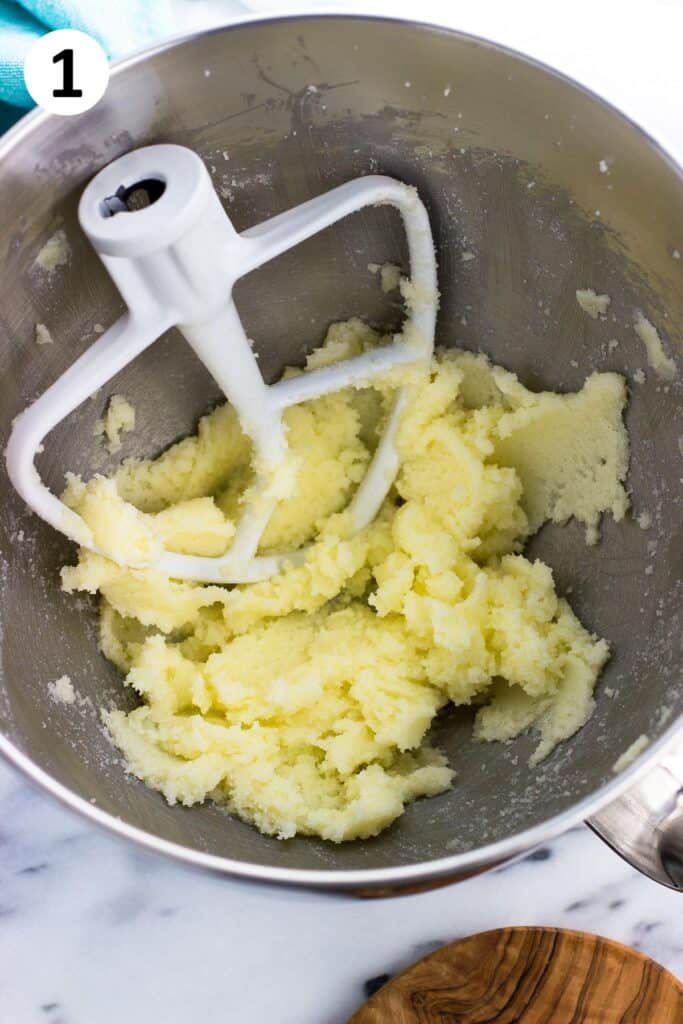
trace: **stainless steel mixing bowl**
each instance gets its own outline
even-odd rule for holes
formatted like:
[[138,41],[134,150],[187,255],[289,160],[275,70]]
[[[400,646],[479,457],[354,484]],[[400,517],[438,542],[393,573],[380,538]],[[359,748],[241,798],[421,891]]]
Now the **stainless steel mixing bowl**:
[[[683,263],[671,255],[683,247],[682,174],[642,131],[579,86],[523,57],[473,38],[418,24],[373,18],[313,16],[241,24],[157,47],[118,65],[104,100],[76,119],[30,114],[0,144],[0,230],[3,260],[0,357],[3,448],[12,417],[45,388],[121,310],[121,302],[76,225],[76,202],[86,182],[101,166],[132,147],[163,140],[192,147],[203,156],[238,230],[356,176],[379,170],[416,185],[429,208],[440,259],[439,344],[481,348],[534,388],[577,389],[591,370],[646,371],[646,382],[632,385],[627,419],[633,444],[630,479],[635,513],[650,512],[652,527],[605,521],[601,545],[587,549],[579,526],[546,527],[531,547],[554,567],[559,592],[567,592],[584,623],[610,641],[614,655],[597,688],[597,709],[589,724],[537,769],[526,766],[534,741],[527,735],[508,745],[479,745],[471,739],[471,712],[462,709],[442,716],[434,730],[458,775],[451,792],[412,805],[402,819],[376,839],[338,846],[307,838],[277,842],[215,807],[175,808],[127,774],[99,725],[100,705],[130,706],[118,673],[97,651],[95,603],[61,594],[58,568],[75,557],[71,544],[28,513],[2,476],[2,659],[0,703],[4,751],[14,763],[64,801],[114,831],[181,859],[247,878],[331,888],[384,890],[465,875],[523,851],[610,804],[596,825],[655,877],[672,885],[683,883],[683,831],[674,803],[683,777],[680,755],[661,756],[681,717],[681,389],[650,372],[632,325],[635,309],[643,309],[677,353],[683,341]],[[401,226],[392,212],[362,211],[241,282],[236,300],[269,378],[320,341],[328,322],[356,314],[387,325],[401,318],[397,301],[381,292],[367,262],[406,262]],[[111,383],[109,392],[124,392],[138,409],[138,427],[122,454],[155,453],[185,432],[218,396],[216,387],[179,336],[171,332]],[[92,433],[107,396],[99,394],[51,435],[39,467],[54,489],[62,485],[64,469],[104,470],[111,465]],[[62,227],[72,250],[69,261],[49,272],[34,261],[43,244]],[[576,305],[575,290],[590,286],[613,297],[607,321],[592,320]],[[66,672],[83,699],[72,706],[53,703],[47,684]],[[643,733],[651,744],[632,769],[615,777],[613,763]],[[36,346],[35,322],[47,324],[55,344]]]

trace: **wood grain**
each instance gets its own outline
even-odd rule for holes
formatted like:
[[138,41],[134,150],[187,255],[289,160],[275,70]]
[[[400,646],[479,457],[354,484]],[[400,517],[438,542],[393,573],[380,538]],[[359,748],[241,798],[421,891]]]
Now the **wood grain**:
[[580,932],[548,928],[510,928],[483,933],[446,946],[412,966],[383,987],[351,1019],[348,1024],[683,1024],[683,985],[653,961],[634,950],[613,941]]

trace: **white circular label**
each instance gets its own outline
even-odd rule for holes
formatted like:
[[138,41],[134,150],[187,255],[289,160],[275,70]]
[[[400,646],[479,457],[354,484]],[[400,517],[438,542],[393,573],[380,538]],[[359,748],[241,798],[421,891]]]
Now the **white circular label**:
[[40,38],[28,52],[24,65],[24,78],[27,89],[37,104],[50,113],[69,116],[79,114],[93,107],[105,93],[109,77],[109,63],[103,48],[94,38],[83,32],[72,29],[63,29],[50,32]]

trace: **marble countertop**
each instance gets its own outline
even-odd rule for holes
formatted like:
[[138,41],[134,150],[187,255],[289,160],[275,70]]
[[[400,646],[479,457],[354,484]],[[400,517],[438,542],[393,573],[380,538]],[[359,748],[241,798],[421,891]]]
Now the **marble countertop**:
[[11,769],[0,765],[0,1019],[8,1024],[186,1024],[190,1020],[205,1024],[343,1024],[381,981],[435,948],[458,937],[501,926],[543,924],[585,930],[614,938],[642,950],[683,978],[683,935],[680,897],[635,873],[585,827],[577,828],[520,861],[483,876],[427,894],[371,902],[247,886],[180,867],[103,834],[26,785]]
[[[502,925],[545,924],[593,931],[634,945],[683,978],[683,934],[680,897],[637,874],[584,828],[576,829],[521,861],[453,887],[417,896],[369,902],[250,887],[185,869],[109,837],[28,787],[10,768],[0,764],[0,1021],[12,1024],[186,1024],[191,1020],[203,1024],[342,1024],[382,980],[448,940]],[[422,0],[419,16],[499,40],[559,67],[606,96],[641,123],[670,151],[683,160],[683,122],[680,117],[683,74],[678,52],[683,31],[683,5],[677,0],[653,0],[647,5],[619,0],[582,0],[548,6],[547,0],[481,0],[477,4],[455,5],[449,0]],[[290,7],[280,0],[173,0],[183,28],[202,27],[248,7],[261,12]],[[408,14],[413,8],[404,0],[369,0],[364,4],[337,3],[334,8]],[[305,7],[319,9],[330,5],[309,0]]]

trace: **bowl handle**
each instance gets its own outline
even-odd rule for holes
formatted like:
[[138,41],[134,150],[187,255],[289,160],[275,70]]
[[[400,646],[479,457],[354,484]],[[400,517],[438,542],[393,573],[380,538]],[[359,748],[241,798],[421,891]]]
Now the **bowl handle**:
[[650,878],[676,891],[683,892],[683,741],[670,748],[659,763],[618,798],[587,820],[589,827],[632,866]]

